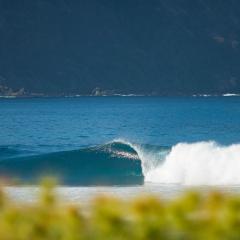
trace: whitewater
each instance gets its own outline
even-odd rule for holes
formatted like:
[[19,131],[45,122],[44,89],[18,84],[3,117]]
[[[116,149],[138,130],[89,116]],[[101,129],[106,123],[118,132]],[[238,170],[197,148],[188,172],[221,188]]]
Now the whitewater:
[[145,182],[172,184],[195,185],[236,185],[240,184],[240,144],[235,144],[228,146],[223,146],[212,141],[207,142],[187,143],[180,143],[172,147],[169,152],[157,152],[147,151],[136,145],[132,145],[137,152],[142,162],[142,167],[145,179]]

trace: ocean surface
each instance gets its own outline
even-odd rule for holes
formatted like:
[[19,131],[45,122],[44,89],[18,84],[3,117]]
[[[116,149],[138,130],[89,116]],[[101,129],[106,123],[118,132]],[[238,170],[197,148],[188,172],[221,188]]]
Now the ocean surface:
[[[223,97],[98,97],[54,98],[4,99],[0,99],[0,177],[10,183],[17,180],[29,184],[36,184],[42,176],[54,176],[58,178],[62,186],[59,191],[70,200],[85,200],[97,193],[112,193],[116,195],[134,196],[141,192],[168,195],[173,195],[189,187],[211,188],[215,186],[229,190],[239,191],[240,181],[240,97],[230,95]],[[6,190],[15,198],[34,199],[35,187],[10,187]]]

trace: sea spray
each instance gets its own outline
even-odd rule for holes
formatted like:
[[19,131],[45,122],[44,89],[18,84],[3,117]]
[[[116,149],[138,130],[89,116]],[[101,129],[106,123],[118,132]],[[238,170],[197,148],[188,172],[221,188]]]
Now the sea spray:
[[194,185],[236,185],[240,184],[240,144],[235,144],[227,146],[223,146],[213,141],[209,141],[192,143],[179,143],[170,148],[164,147],[130,143],[130,142],[118,138],[117,142],[131,146],[135,150],[141,161],[142,169],[145,181],[150,183],[169,184]]
[[112,141],[115,143],[119,143],[125,145],[129,145],[136,153],[138,157],[141,161],[142,171],[144,176],[145,176],[150,172],[154,170],[162,164],[166,157],[169,153],[171,149],[172,148],[161,146],[152,145],[146,144],[138,144],[130,142],[124,139],[119,139]]
[[227,146],[221,146],[214,142],[200,142],[196,143],[180,143],[172,147],[172,149],[165,159],[163,163],[159,164],[155,169],[148,171],[145,175],[145,182],[164,183],[168,184],[169,183],[191,185],[235,185],[240,184],[240,144],[238,144]]

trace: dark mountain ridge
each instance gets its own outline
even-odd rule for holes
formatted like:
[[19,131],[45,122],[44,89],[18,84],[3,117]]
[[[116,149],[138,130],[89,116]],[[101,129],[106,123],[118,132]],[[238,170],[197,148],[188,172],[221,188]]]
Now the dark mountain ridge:
[[203,0],[130,0],[117,1],[113,0],[68,0],[10,0],[0,0],[0,82],[14,89],[24,88],[26,92],[31,92],[57,95],[64,94],[91,94],[96,87],[117,93],[151,94],[158,95],[184,95],[201,93],[218,94],[229,92],[240,93],[240,2],[236,0],[219,0],[215,1]]

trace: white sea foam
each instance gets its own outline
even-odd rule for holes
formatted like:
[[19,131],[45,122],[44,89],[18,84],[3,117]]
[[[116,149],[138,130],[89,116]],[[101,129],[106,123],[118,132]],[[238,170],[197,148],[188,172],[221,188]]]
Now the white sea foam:
[[228,146],[220,146],[214,142],[200,142],[195,144],[180,143],[173,147],[171,151],[166,157],[163,163],[161,163],[152,170],[148,171],[145,176],[145,182],[169,183],[173,183],[189,185],[231,185],[240,184],[240,144]]
[[230,93],[226,93],[221,96],[227,97],[240,96],[240,94]]
[[156,152],[137,145],[126,142],[124,142],[134,148],[142,162],[142,167],[145,178],[145,182],[159,183],[164,184],[200,185],[240,185],[240,144],[225,146],[220,145],[212,141],[210,142],[184,143],[180,143],[172,147],[168,152],[160,150]]
[[214,97],[217,95],[203,94],[195,94],[191,96],[195,97]]

